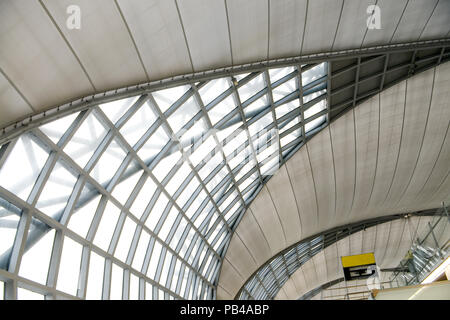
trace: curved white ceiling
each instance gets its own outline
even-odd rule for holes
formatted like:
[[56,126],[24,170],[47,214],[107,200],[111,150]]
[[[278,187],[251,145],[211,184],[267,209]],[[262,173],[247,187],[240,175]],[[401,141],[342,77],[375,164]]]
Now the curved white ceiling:
[[[303,265],[291,276],[278,293],[275,299],[296,299],[321,285],[343,277],[343,272],[340,263],[340,257],[345,256],[373,252],[377,266],[382,269],[397,267],[400,262],[410,248],[413,242],[417,237],[424,238],[425,234],[429,231],[427,222],[435,223],[439,217],[427,217],[411,217],[408,219],[400,219],[381,224],[356,233],[333,244],[323,250]],[[439,244],[443,244],[448,238],[449,233],[448,224],[445,219],[440,221],[436,234]],[[391,280],[392,273],[388,272],[380,272],[380,281],[383,282]],[[351,282],[346,284],[351,286]]]
[[[448,22],[450,18],[450,2],[443,0],[402,0],[396,1],[382,0],[346,1],[313,0],[250,0],[246,1],[232,0],[136,0],[132,1],[118,0],[65,0],[51,1],[5,0],[0,3],[0,127],[28,116],[78,98],[111,89],[193,72],[268,59],[328,51],[365,47],[383,44],[442,38],[448,36]],[[381,10],[381,30],[366,28],[367,7],[376,2]],[[81,10],[81,29],[69,30],[66,26],[68,5],[78,5]]]
[[340,225],[391,214],[439,207],[443,201],[450,200],[450,182],[449,175],[450,151],[449,127],[450,121],[449,94],[450,80],[450,62],[421,73],[378,94],[345,114],[315,136],[292,157],[269,181],[260,192],[248,209],[235,232],[223,262],[217,293],[218,299],[233,299],[247,280],[262,264],[285,248],[307,237]]

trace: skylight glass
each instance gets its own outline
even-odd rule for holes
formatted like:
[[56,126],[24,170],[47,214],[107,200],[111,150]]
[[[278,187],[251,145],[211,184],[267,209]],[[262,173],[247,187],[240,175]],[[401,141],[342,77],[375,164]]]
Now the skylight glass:
[[[39,292],[89,299],[210,299],[214,297],[222,259],[237,221],[255,196],[255,191],[276,171],[292,149],[304,143],[303,126],[307,134],[325,122],[326,100],[319,97],[327,92],[321,84],[312,82],[325,76],[325,65],[309,67],[301,76],[295,66],[265,70],[235,76],[235,82],[230,76],[148,92],[142,95],[99,104],[56,120],[26,132],[13,141],[0,156],[0,268],[7,269],[13,249],[25,242],[17,275],[41,284],[36,291],[21,291],[20,297],[44,297]],[[304,97],[299,97],[300,75],[308,88]],[[321,100],[302,113],[301,98],[303,102]],[[17,206],[27,200],[29,206]]]

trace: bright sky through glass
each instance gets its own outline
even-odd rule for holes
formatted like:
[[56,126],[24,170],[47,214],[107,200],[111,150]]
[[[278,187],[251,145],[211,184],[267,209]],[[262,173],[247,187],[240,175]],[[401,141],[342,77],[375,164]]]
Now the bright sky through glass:
[[[15,242],[18,225],[31,217],[30,226],[19,235],[25,243],[18,275],[31,281],[26,289],[21,287],[18,297],[42,298],[46,290],[65,296],[93,299],[214,299],[221,262],[238,220],[261,187],[286,159],[280,158],[294,151],[304,140],[304,134],[326,123],[326,115],[314,116],[326,108],[326,90],[320,80],[325,74],[325,63],[305,70],[301,82],[297,67],[278,68],[236,76],[237,84],[227,77],[189,85],[184,85],[99,105],[54,121],[25,133],[15,141],[5,161],[0,161],[0,268],[7,269],[11,253],[20,243]],[[311,84],[307,96],[299,97],[299,83]],[[300,107],[313,99],[320,101],[304,110]],[[27,215],[22,214],[26,202],[33,208]],[[33,291],[33,283],[41,284]]]

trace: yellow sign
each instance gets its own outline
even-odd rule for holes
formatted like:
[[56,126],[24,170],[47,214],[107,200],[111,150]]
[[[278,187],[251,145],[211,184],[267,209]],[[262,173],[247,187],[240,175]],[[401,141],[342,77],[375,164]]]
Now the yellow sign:
[[373,253],[367,253],[365,254],[364,254],[348,256],[341,257],[343,267],[346,268],[357,266],[359,266],[375,264],[375,258]]

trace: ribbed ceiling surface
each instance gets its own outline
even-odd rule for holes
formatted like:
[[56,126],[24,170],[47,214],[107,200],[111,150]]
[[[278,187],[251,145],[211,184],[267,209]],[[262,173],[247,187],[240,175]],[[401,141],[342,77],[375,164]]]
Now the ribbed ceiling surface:
[[443,201],[450,200],[450,181],[449,177],[450,143],[449,137],[450,111],[448,107],[450,80],[450,63],[446,63],[424,72],[383,91],[345,114],[315,136],[281,167],[260,192],[247,211],[235,232],[223,262],[218,289],[218,299],[234,298],[249,277],[265,262],[282,250],[304,238],[334,227],[379,216],[439,207]]
[[[365,47],[383,44],[442,38],[447,36],[450,17],[450,2],[445,0],[366,0],[362,1],[324,0],[269,0],[265,1],[213,0],[137,0],[133,1],[117,0],[42,0],[38,1],[18,0],[8,0],[0,2],[0,127],[65,102],[106,90],[198,71],[268,59],[337,50]],[[367,28],[367,7],[375,2],[381,9],[381,30]],[[66,10],[69,5],[78,5],[81,10],[81,29],[70,30],[65,26],[69,15]]]

